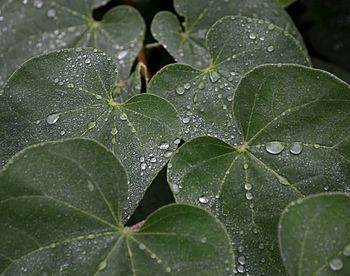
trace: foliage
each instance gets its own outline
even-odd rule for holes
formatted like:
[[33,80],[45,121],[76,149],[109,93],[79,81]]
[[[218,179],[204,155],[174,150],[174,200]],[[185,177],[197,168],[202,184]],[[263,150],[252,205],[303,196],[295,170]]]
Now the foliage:
[[[121,1],[87,0],[78,1],[4,0],[0,5],[0,202],[0,275],[192,275],[348,275],[350,271],[350,223],[348,218],[350,182],[350,85],[328,72],[312,67],[311,60],[319,67],[332,71],[345,81],[349,81],[347,40],[342,38],[346,32],[346,4],[331,8],[330,16],[326,15],[327,4],[288,0],[225,0]],[[288,11],[300,28],[309,18],[313,26],[300,34]],[[306,6],[305,19],[293,13]],[[328,32],[331,40],[322,42]]]

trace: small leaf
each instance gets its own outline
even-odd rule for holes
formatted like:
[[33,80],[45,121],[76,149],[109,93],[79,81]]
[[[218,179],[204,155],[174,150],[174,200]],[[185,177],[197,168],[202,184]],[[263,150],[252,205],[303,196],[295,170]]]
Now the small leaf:
[[120,222],[123,208],[127,195],[127,180],[125,171],[113,154],[95,142],[83,139],[75,139],[33,146],[19,153],[0,173],[0,271],[1,275],[165,275],[193,275],[193,271],[199,274],[218,275],[228,275],[233,268],[233,254],[229,239],[221,223],[204,210],[186,205],[172,205],[159,210],[149,217],[140,229],[124,227]]
[[[0,164],[3,165],[13,154],[27,146],[38,142],[58,140],[67,137],[88,137],[99,141],[114,152],[126,168],[130,182],[129,194],[130,198],[126,216],[130,215],[153,179],[165,164],[178,145],[172,142],[181,136],[181,127],[176,110],[165,100],[154,95],[144,94],[135,96],[124,103],[120,102],[121,97],[113,95],[115,88],[115,82],[119,83],[114,62],[106,54],[95,49],[77,49],[75,50],[63,50],[34,58],[23,65],[10,79],[1,98],[0,105],[0,123],[1,127],[0,136],[1,145],[0,150]],[[167,149],[161,149],[160,145],[165,143],[169,145]]]
[[[174,4],[176,12],[185,18],[185,22],[181,25],[174,13],[166,12],[161,12],[156,15],[151,26],[153,36],[161,43],[178,62],[184,63],[201,68],[207,68],[210,64],[210,54],[207,52],[205,39],[208,31],[215,22],[226,16],[240,15],[267,20],[271,23],[278,26],[295,37],[302,43],[302,39],[292,21],[279,3],[274,0],[229,0],[220,1],[212,0],[175,0]],[[225,36],[236,29],[230,29],[230,32],[226,32],[221,35]],[[306,52],[304,46],[302,51]]]
[[282,257],[285,265],[290,275],[325,275],[329,276],[334,275],[350,275],[350,219],[349,215],[350,205],[350,199],[348,195],[339,193],[330,193],[312,196],[293,202],[286,208],[282,214],[279,225],[279,238]]
[[2,18],[0,34],[1,38],[0,47],[0,63],[7,66],[1,66],[0,73],[0,89],[7,79],[15,70],[20,65],[31,57],[57,49],[79,47],[96,47],[106,52],[118,60],[121,80],[126,80],[135,59],[142,46],[145,32],[145,23],[137,10],[130,6],[118,6],[107,12],[101,21],[95,21],[92,17],[93,8],[107,1],[95,1],[91,0],[71,1],[64,0],[54,1],[35,0],[31,1],[15,1],[7,0],[2,3],[1,12]]
[[260,20],[242,17],[225,17],[217,22],[210,30],[207,37],[208,50],[211,56],[212,63],[207,69],[199,70],[187,65],[175,64],[167,66],[155,75],[149,86],[149,92],[164,97],[174,104],[180,114],[185,130],[185,140],[195,137],[206,135],[218,137],[232,144],[239,142],[239,135],[236,122],[232,114],[232,102],[236,86],[244,74],[260,64],[273,63],[297,63],[308,65],[309,61],[295,39],[280,28],[274,25]]
[[277,237],[278,220],[281,212],[289,202],[308,195],[325,191],[347,191],[350,179],[350,89],[348,85],[326,72],[296,65],[264,65],[253,70],[242,79],[235,93],[233,115],[237,120],[242,143],[236,146],[230,145],[218,139],[209,137],[200,137],[192,140],[183,145],[169,162],[168,179],[177,202],[194,204],[208,209],[224,223],[234,244],[238,256],[237,271],[248,271],[252,275],[286,275],[278,250]]

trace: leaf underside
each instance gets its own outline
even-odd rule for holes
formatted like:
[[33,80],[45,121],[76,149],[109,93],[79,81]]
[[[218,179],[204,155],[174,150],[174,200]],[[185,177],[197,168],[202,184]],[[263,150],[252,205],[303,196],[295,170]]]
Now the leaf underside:
[[204,210],[186,205],[172,205],[161,209],[148,218],[140,230],[133,230],[124,227],[120,222],[127,196],[127,176],[122,166],[110,151],[93,141],[84,139],[73,139],[62,142],[52,142],[31,147],[16,155],[0,174],[0,271],[1,275],[125,275],[193,275],[193,270],[198,274],[225,275],[233,269],[233,254],[229,239],[221,223]]
[[279,254],[276,237],[279,215],[287,204],[293,200],[324,191],[345,191],[349,189],[350,177],[350,90],[348,85],[326,72],[296,65],[265,65],[256,68],[244,77],[237,89],[234,100],[233,114],[237,121],[242,143],[236,146],[232,146],[216,138],[206,137],[195,138],[182,146],[169,162],[168,177],[177,202],[194,204],[207,208],[224,223],[231,237],[238,256],[237,270],[255,275],[263,272],[267,275],[280,275],[285,273]]

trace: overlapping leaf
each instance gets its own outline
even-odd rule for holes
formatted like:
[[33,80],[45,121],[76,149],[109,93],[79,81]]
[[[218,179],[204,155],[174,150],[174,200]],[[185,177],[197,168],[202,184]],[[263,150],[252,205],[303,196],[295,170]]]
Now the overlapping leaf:
[[121,223],[122,210],[127,198],[127,176],[122,166],[111,152],[95,142],[83,139],[75,139],[62,142],[49,143],[31,147],[18,154],[5,169],[0,172],[0,275],[172,275],[193,275],[193,271],[198,275],[226,275],[233,269],[233,254],[229,239],[221,223],[204,210],[186,205],[172,205],[159,210],[147,219],[141,229],[124,227]]
[[242,79],[235,95],[233,113],[238,122],[242,143],[234,147],[216,138],[206,137],[196,138],[183,145],[170,161],[168,172],[168,177],[177,201],[195,204],[207,208],[226,225],[238,254],[237,270],[242,273],[246,272],[252,275],[284,275],[285,271],[279,255],[277,239],[277,225],[280,214],[288,203],[303,196],[324,191],[345,191],[349,189],[350,176],[350,88],[346,83],[325,72],[296,65],[266,65],[255,68]]
[[349,215],[350,205],[350,199],[348,195],[337,193],[330,193],[313,196],[291,203],[284,211],[281,217],[279,228],[279,235],[281,252],[286,267],[290,275],[328,275],[350,275],[350,219]]
[[92,11],[95,6],[102,4],[107,1],[81,0],[82,1],[61,0],[55,1],[33,0],[16,1],[6,0],[0,4],[0,64],[2,64],[0,71],[0,89],[6,80],[15,70],[18,66],[31,57],[43,53],[57,49],[79,47],[96,47],[105,51],[118,60],[120,64],[119,68],[121,80],[127,80],[133,62],[143,44],[145,25],[143,20],[138,11],[130,6],[119,6],[110,10],[101,21],[95,21],[92,17]]
[[185,130],[185,140],[202,135],[206,135],[218,137],[232,144],[240,141],[235,120],[232,115],[232,101],[235,89],[239,81],[244,74],[256,66],[268,63],[296,63],[308,65],[309,61],[295,39],[280,28],[267,22],[255,19],[240,17],[225,17],[214,25],[208,33],[207,42],[212,64],[205,70],[196,69],[188,65],[176,64],[167,66],[155,75],[149,86],[149,92],[164,97],[174,104],[180,114]]
[[[191,65],[200,68],[205,68],[210,65],[211,59],[210,53],[207,52],[205,39],[208,31],[216,21],[226,16],[239,15],[267,20],[271,23],[280,27],[294,36],[302,43],[302,39],[292,21],[279,3],[274,0],[247,0],[243,1],[239,0],[195,0],[191,1],[183,0],[173,0],[177,13],[185,18],[184,23],[180,25],[179,21],[175,14],[168,12],[161,12],[157,14],[152,23],[152,34],[167,50],[177,61]],[[225,32],[223,35],[229,34]],[[235,31],[234,29],[229,31]]]
[[82,136],[96,139],[113,151],[125,166],[130,180],[128,215],[133,211],[145,190],[170,157],[176,147],[181,136],[181,125],[176,111],[170,103],[163,99],[153,95],[144,94],[135,96],[123,104],[118,97],[114,99],[115,83],[117,76],[115,63],[104,53],[91,49],[77,50],[63,50],[35,58],[27,62],[14,74],[5,87],[4,93],[0,98],[0,160],[1,166],[12,155],[26,146],[39,142],[60,139],[64,137],[73,137]]

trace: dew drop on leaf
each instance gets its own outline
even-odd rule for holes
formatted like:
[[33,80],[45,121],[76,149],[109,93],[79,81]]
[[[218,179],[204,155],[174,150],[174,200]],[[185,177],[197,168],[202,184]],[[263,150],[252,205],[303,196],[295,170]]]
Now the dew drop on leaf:
[[250,33],[249,36],[250,39],[255,40],[256,38],[256,34],[254,33]]
[[250,183],[246,183],[245,186],[245,190],[249,191],[250,190],[252,189],[252,185]]
[[191,120],[187,117],[186,117],[182,119],[182,121],[184,124],[188,124],[190,121]]
[[272,46],[268,46],[267,51],[269,52],[273,52],[274,51],[274,47]]
[[52,18],[51,19],[55,17],[56,15],[56,11],[53,9],[49,9],[47,13],[48,18]]
[[60,118],[60,114],[58,113],[55,113],[48,115],[46,119],[46,122],[51,125],[55,124],[58,120]]
[[219,73],[215,71],[211,71],[209,74],[210,79],[212,83],[213,83],[217,82],[220,78],[220,77]]
[[347,245],[344,250],[343,253],[344,256],[350,256],[350,245]]
[[125,113],[121,113],[119,117],[121,119],[119,120],[126,121],[127,119],[127,115]]
[[207,197],[203,196],[199,197],[199,202],[203,204],[207,204],[209,201]]
[[343,263],[341,259],[336,257],[337,258],[333,258],[329,263],[330,268],[334,271],[340,271],[343,267]]
[[206,243],[207,242],[207,238],[205,237],[204,236],[201,240],[202,243]]
[[95,128],[96,124],[96,122],[94,121],[90,122],[89,122],[87,126],[88,130],[90,130],[94,128]]
[[266,144],[266,148],[265,146],[267,152],[271,154],[278,154],[282,152],[285,146],[279,142],[273,142]]
[[295,155],[297,155],[301,153],[303,149],[303,147],[301,143],[293,143],[290,148],[290,152]]
[[247,194],[246,192],[246,197],[248,200],[252,200],[253,199],[253,195],[249,192]]
[[185,89],[183,87],[180,87],[176,88],[176,93],[179,95],[183,95],[185,93]]
[[140,243],[139,246],[140,251],[141,250],[145,250],[146,246],[144,244]]
[[191,88],[191,84],[190,83],[186,83],[185,85],[184,83],[184,88],[187,90]]
[[90,64],[91,63],[91,59],[89,58],[88,57],[85,61],[85,64]]
[[118,132],[117,127],[116,129],[115,127],[111,129],[111,133],[113,136],[117,134]]
[[124,50],[124,51],[119,52],[117,56],[118,59],[121,60],[125,58],[128,54],[128,51]]
[[245,257],[243,256],[239,256],[238,259],[239,264],[244,265],[246,261]]
[[167,267],[166,270],[167,273],[170,273],[171,272],[171,268],[169,267]]
[[163,150],[167,150],[169,148],[169,144],[164,142],[159,145],[159,149]]

